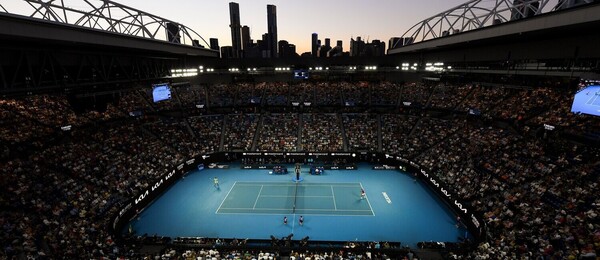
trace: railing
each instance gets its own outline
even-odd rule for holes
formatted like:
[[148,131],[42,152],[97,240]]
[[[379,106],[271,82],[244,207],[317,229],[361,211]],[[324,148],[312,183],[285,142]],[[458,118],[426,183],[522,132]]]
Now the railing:
[[27,0],[23,1],[0,4],[0,13],[4,13],[59,23],[84,27],[97,30],[125,35],[189,45],[200,47],[200,40],[206,46],[210,46],[203,37],[190,28],[176,22],[133,8],[108,0]]

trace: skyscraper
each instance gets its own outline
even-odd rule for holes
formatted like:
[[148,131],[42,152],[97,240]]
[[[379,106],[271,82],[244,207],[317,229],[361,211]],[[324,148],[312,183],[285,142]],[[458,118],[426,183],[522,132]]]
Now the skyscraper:
[[317,57],[318,49],[320,47],[318,43],[318,35],[317,33],[313,33],[312,35],[311,42],[311,49],[312,55],[313,57]]
[[234,2],[229,2],[230,14],[230,24],[232,39],[232,58],[239,58],[241,50],[241,26],[240,19],[239,4]]
[[[242,29],[242,47],[244,51],[244,55],[250,47],[252,42],[251,43],[250,32],[250,28],[247,26],[243,26]],[[245,54],[244,57],[246,57]]]
[[218,39],[216,38],[211,38],[209,39],[210,45],[210,49],[215,50],[220,50],[219,43],[218,44]]
[[293,44],[289,44],[289,42],[284,40],[282,40],[278,42],[279,47],[279,57],[282,58],[294,57],[298,56],[296,52],[296,46]]
[[331,45],[331,41],[330,38],[325,38],[325,45],[319,47],[318,50],[318,57],[327,57],[328,52],[332,49],[330,43]]
[[267,19],[268,32],[267,32],[269,37],[267,45],[271,53],[271,57],[276,58],[274,57],[278,57],[278,52],[277,50],[278,46],[277,27],[276,6],[274,5],[267,5]]
[[220,49],[219,45],[218,40],[217,38],[211,38],[209,39],[210,45],[210,49],[214,50],[219,51],[219,56],[220,54]]

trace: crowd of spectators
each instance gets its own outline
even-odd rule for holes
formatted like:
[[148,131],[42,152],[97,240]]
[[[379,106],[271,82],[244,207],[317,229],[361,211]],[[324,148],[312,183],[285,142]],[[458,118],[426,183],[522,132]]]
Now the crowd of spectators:
[[208,86],[209,99],[209,103],[211,107],[230,107],[235,104],[235,100],[237,96],[239,86],[236,84],[217,84]]
[[252,149],[252,147],[257,127],[260,119],[260,115],[254,114],[231,114],[227,116],[226,127],[224,131],[224,141],[223,150],[228,151],[238,151],[236,150],[248,151]]
[[146,124],[143,127],[147,129],[160,139],[167,145],[173,147],[178,153],[186,155],[190,157],[194,157],[200,154],[203,149],[209,149],[205,147],[201,147],[187,121],[174,118],[162,118],[158,121]]
[[433,172],[436,176],[450,187],[455,189],[455,194],[457,194],[463,199],[468,200],[495,192],[505,190],[509,185],[503,181],[500,181],[498,177],[491,174],[484,173],[478,169],[479,162],[486,162],[481,156],[489,154],[494,156],[500,148],[511,143],[514,136],[504,129],[485,126],[467,125],[457,131],[455,135],[450,136],[430,149],[419,155],[416,159],[423,166]]
[[459,105],[459,111],[467,111],[470,109],[476,109],[484,113],[494,108],[504,100],[508,96],[509,90],[508,88],[497,87],[493,87],[477,85],[474,89],[472,93],[466,97],[465,101]]
[[359,150],[378,151],[379,143],[378,144],[379,136],[379,119],[376,115],[368,114],[344,114],[342,117],[346,138],[347,136],[348,149],[356,151]]
[[314,100],[315,92],[315,85],[313,84],[302,82],[303,83],[295,84],[291,85],[290,98],[289,98],[291,102],[296,102],[303,103],[307,102],[313,104],[315,99]]
[[188,121],[196,138],[195,139],[198,144],[200,154],[204,154],[216,152],[220,151],[220,147],[223,128],[223,115],[210,115],[208,116],[192,117],[188,118]]
[[335,82],[323,82],[315,84],[316,98],[316,106],[338,106],[342,105],[342,98],[339,89],[341,89],[341,85]]
[[259,87],[264,89],[264,95],[265,105],[270,106],[282,106],[291,105],[288,101],[288,97],[290,92],[290,88],[287,83],[279,82],[273,83],[259,83]]
[[428,101],[432,94],[435,87],[435,85],[430,83],[411,83],[403,86],[401,96],[401,102],[409,102],[411,106],[422,107],[427,105]]
[[263,119],[262,126],[258,132],[259,136],[256,148],[257,151],[285,151],[290,152],[297,151],[298,145],[298,140],[300,133],[299,115],[294,113],[290,114],[264,114]]
[[[600,249],[600,228],[598,215],[600,211],[600,200],[597,195],[600,190],[600,166],[597,161],[578,165],[570,170],[557,173],[531,182],[526,185],[519,185],[501,193],[501,195],[477,200],[474,204],[478,211],[482,212],[491,235],[488,242],[483,243],[467,257],[479,259],[519,259],[523,258],[534,259],[595,259]],[[599,153],[589,154],[598,158]]]
[[553,101],[554,101],[569,94],[564,91],[559,91],[552,88],[537,88],[533,89],[509,89],[511,94],[490,112],[493,117],[501,119],[516,121],[521,121],[529,118],[548,110],[549,107],[554,105]]
[[386,153],[395,154],[401,154],[401,151],[410,148],[404,146],[404,145],[410,134],[418,119],[417,117],[394,114],[385,114],[381,116],[381,133],[382,151]]
[[302,150],[307,151],[317,151],[321,152],[336,151],[342,151],[344,147],[341,127],[337,114],[323,114],[320,113],[316,114],[302,114]]
[[120,98],[118,102],[118,107],[126,113],[128,114],[132,112],[138,111],[143,113],[147,113],[155,110],[150,104],[149,100],[143,96],[148,94],[144,93],[141,93],[141,89],[135,88],[121,93]]
[[422,117],[413,128],[412,132],[408,138],[404,140],[402,147],[397,153],[407,158],[411,158],[417,155],[424,150],[429,148],[441,141],[448,136],[453,134],[465,124],[464,119],[458,120],[445,120],[428,117]]
[[365,106],[370,104],[370,85],[366,82],[340,82],[336,88],[339,91],[341,91],[344,102],[344,105],[349,106]]
[[395,83],[385,81],[378,84],[372,84],[372,88],[371,103],[374,106],[396,106],[398,103],[399,94],[401,91],[401,86]]
[[263,91],[264,93],[264,88],[259,84],[240,83],[238,90],[238,97],[236,101],[236,105],[239,106],[256,105],[260,105],[262,101]]
[[469,84],[465,85],[439,84],[441,85],[436,86],[433,92],[429,106],[434,108],[449,109],[455,109],[468,95],[472,90],[473,86]]
[[[31,119],[18,113],[19,109],[15,103],[15,100],[0,100],[0,137],[2,141],[8,144],[30,143],[36,146],[43,146],[43,140],[49,136],[56,133],[56,130],[49,126],[38,123]],[[29,129],[29,131],[22,131],[22,129]]]
[[[214,99],[215,105],[233,104],[237,94],[262,92],[265,87],[238,84],[218,87],[178,89],[173,104],[154,106],[145,90],[136,89],[122,92],[119,99],[104,112],[74,113],[65,95],[40,95],[0,100],[0,140],[8,150],[27,144],[35,144],[36,149],[24,155],[0,157],[0,208],[1,245],[0,257],[61,258],[96,258],[129,255],[132,249],[116,243],[106,228],[111,218],[124,202],[147,187],[168,170],[190,157],[219,150],[223,139],[223,150],[250,150],[256,136],[256,151],[293,151],[302,150],[331,151],[344,149],[344,137],[349,151],[362,150],[381,151],[411,158],[432,172],[484,216],[489,232],[487,241],[465,256],[450,254],[455,258],[503,259],[534,258],[583,259],[596,256],[600,249],[599,198],[600,169],[598,149],[586,144],[575,144],[558,134],[550,134],[551,138],[541,138],[527,130],[551,122],[570,133],[598,132],[599,118],[568,113],[569,102],[563,100],[564,92],[541,89],[513,89],[459,86],[452,90],[437,91],[440,87],[417,84],[403,86],[401,99],[442,108],[478,108],[490,117],[484,120],[470,119],[460,116],[450,119],[399,114],[324,114],[234,114],[179,118],[143,116],[139,118],[130,117],[127,113],[133,111],[153,112],[191,105],[204,95]],[[342,83],[307,83],[301,96],[309,96],[313,90],[318,104],[329,105],[343,100],[341,93],[331,88]],[[260,252],[189,250],[172,249],[167,257],[185,258],[216,255],[221,257],[260,258]],[[375,94],[397,86],[383,84],[371,87],[370,93],[359,102],[385,104],[394,99],[373,101]],[[349,257],[348,253],[299,253],[290,256],[322,258]],[[505,126],[489,124],[488,119],[513,120],[513,115],[521,115],[524,123]],[[71,131],[63,132],[60,127],[67,124],[74,126]],[[280,96],[280,92],[268,92],[271,97]],[[50,144],[47,137],[61,138]],[[343,96],[358,98],[358,92]],[[324,98],[324,93],[338,93]]]
[[207,105],[207,94],[205,86],[196,85],[192,85],[186,84],[186,85],[173,88],[177,95],[181,103],[181,107],[185,110],[195,110],[197,105]]

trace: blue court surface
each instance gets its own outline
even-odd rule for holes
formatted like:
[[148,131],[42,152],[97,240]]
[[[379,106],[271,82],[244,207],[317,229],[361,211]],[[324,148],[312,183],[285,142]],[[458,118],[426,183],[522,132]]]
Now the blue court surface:
[[[466,235],[466,229],[456,227],[455,217],[439,199],[421,182],[415,182],[411,175],[395,170],[372,170],[371,164],[359,164],[359,170],[329,170],[323,175],[308,175],[308,168],[303,168],[302,181],[296,184],[291,175],[271,175],[268,170],[254,170],[240,169],[237,164],[228,169],[209,169],[191,172],[176,183],[144,210],[130,224],[137,236],[143,234],[176,237],[206,237],[268,239],[272,236],[282,237],[292,234],[298,239],[308,236],[314,241],[387,241],[400,242],[404,245],[414,247],[421,241],[442,241],[455,242]],[[220,188],[213,187],[212,177],[219,177]],[[361,187],[366,191],[366,198],[361,198]],[[303,226],[298,223],[300,215],[304,218]],[[284,216],[288,218],[288,224],[283,223]],[[294,166],[289,164],[288,169],[292,172]]]
[[575,113],[581,113],[600,116],[600,86],[590,86],[580,91],[575,95],[571,111]]

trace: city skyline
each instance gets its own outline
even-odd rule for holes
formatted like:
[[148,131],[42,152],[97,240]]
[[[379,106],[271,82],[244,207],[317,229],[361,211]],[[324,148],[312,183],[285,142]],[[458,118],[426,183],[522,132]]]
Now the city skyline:
[[[386,42],[392,37],[399,37],[411,27],[422,20],[466,2],[468,0],[433,0],[407,1],[385,0],[377,1],[355,0],[337,0],[323,1],[309,0],[305,1],[261,0],[243,0],[233,1],[229,0],[207,1],[181,0],[176,1],[150,0],[114,0],[117,2],[185,25],[197,32],[209,43],[209,38],[218,38],[220,46],[232,46],[231,38],[229,2],[235,2],[239,4],[240,21],[241,26],[249,26],[250,36],[253,40],[261,39],[263,34],[267,33],[267,5],[277,5],[277,40],[285,40],[292,44],[296,45],[297,53],[311,52],[311,33],[317,33],[320,39],[329,38],[334,42],[342,40],[345,46],[349,46],[350,39],[360,37],[366,41],[377,39]],[[31,13],[31,7],[19,0],[1,4],[9,11]],[[67,0],[64,4],[76,9],[86,9],[84,4]]]

